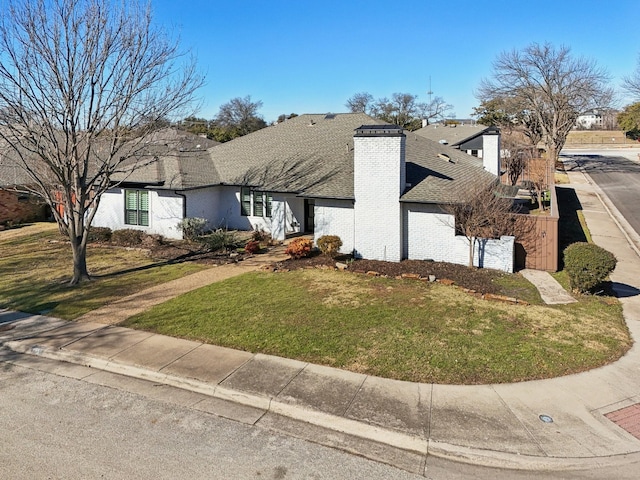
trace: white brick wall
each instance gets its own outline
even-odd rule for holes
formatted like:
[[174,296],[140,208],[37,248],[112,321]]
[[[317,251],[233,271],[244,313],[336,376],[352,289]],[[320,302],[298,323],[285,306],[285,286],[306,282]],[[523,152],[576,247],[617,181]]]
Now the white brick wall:
[[396,135],[354,136],[354,242],[356,255],[363,258],[379,260],[400,261],[403,255],[402,228],[402,210],[399,199],[404,190],[406,182],[405,171],[405,134]]
[[[405,228],[405,247],[406,257],[410,259],[440,261],[464,265],[468,265],[469,257],[469,244],[466,236],[455,236],[455,225],[453,216],[442,212],[436,205],[406,204],[404,208]],[[502,237],[501,239],[481,240],[475,242],[474,265],[485,268],[491,268],[508,272],[513,272],[515,242],[513,237]]]
[[113,230],[124,229],[139,229],[151,234],[159,234],[168,238],[181,239],[183,234],[175,227],[182,217],[183,198],[168,191],[149,191],[150,225],[144,226],[128,225],[124,223],[124,188],[116,188],[107,191],[102,195],[98,211],[91,225],[98,227],[107,227]]
[[485,134],[482,136],[483,144],[482,157],[484,169],[498,177],[500,174],[500,160],[501,154],[500,141],[501,137],[499,133],[494,134]]
[[344,200],[317,199],[315,205],[315,218],[314,241],[317,245],[317,240],[324,235],[335,235],[339,236],[343,244],[340,251],[342,253],[352,253],[354,246],[353,238],[354,232],[354,215],[353,202]]

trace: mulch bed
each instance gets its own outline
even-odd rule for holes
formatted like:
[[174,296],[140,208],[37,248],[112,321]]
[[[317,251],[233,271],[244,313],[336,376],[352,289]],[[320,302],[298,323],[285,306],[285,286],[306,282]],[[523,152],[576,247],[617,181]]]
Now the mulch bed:
[[374,272],[382,276],[394,278],[409,274],[416,274],[423,278],[433,275],[439,280],[452,280],[455,285],[484,294],[500,294],[500,288],[493,283],[494,279],[500,277],[503,273],[491,270],[471,268],[461,265],[439,262],[412,260],[406,260],[399,262],[390,262],[371,260],[350,260],[350,257],[339,257],[335,259],[322,255],[316,255],[308,258],[296,259],[289,259],[276,264],[276,268],[282,270],[291,270],[304,268],[325,267],[335,268],[337,262],[342,262],[347,264],[346,270],[358,273]]
[[[461,265],[440,262],[413,260],[405,260],[401,262],[390,262],[371,260],[354,260],[349,256],[343,255],[333,258],[317,253],[310,257],[298,259],[288,259],[274,264],[275,270],[291,270],[307,268],[336,268],[336,262],[346,264],[346,270],[358,273],[367,273],[374,272],[381,276],[395,278],[404,275],[417,275],[424,279],[432,275],[440,281],[451,281],[456,285],[483,294],[500,294],[500,288],[493,283],[494,279],[500,277],[502,273],[494,270],[471,268]],[[150,255],[155,259],[173,262],[187,261],[210,265],[220,265],[242,261],[251,255],[235,252],[210,252],[205,250],[198,244],[181,243],[155,245],[150,248]]]

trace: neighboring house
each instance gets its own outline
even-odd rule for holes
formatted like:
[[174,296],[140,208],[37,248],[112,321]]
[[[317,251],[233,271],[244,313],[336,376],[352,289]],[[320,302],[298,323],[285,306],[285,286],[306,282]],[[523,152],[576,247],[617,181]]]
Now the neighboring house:
[[0,158],[0,225],[21,223],[44,220],[47,216],[47,208],[42,201],[33,195],[29,194],[25,188],[20,188],[31,183],[31,180],[22,169],[5,157]]
[[603,126],[603,117],[602,113],[596,110],[592,110],[582,114],[577,117],[576,124],[575,128],[580,129],[588,130],[589,129],[601,129]]
[[[427,126],[415,131],[414,133],[428,139],[464,152],[472,156],[482,159],[485,155],[485,150],[490,149],[486,154],[487,158],[493,158],[496,154],[496,147],[500,151],[499,139],[487,142],[487,136],[494,136],[499,137],[500,131],[496,126],[488,127],[481,125],[476,125],[454,124],[452,125],[433,125]],[[500,175],[500,163],[494,163],[486,167],[489,171],[495,175]]]
[[[435,260],[464,264],[468,263],[468,244],[465,238],[455,234],[455,220],[441,209],[441,205],[459,201],[460,193],[478,184],[487,185],[498,179],[491,171],[499,171],[499,135],[488,133],[485,138],[495,155],[479,159],[362,114],[303,115],[205,150],[205,144],[167,143],[165,152],[158,151],[156,164],[136,171],[121,184],[103,194],[93,225],[114,228],[137,228],[171,238],[182,238],[177,224],[185,217],[205,217],[211,226],[235,229],[265,229],[278,241],[293,233],[312,233],[315,240],[326,234],[339,235],[343,242],[342,250],[363,258],[396,261],[406,258]],[[474,257],[481,266],[513,271],[514,237],[482,242],[482,251]]]

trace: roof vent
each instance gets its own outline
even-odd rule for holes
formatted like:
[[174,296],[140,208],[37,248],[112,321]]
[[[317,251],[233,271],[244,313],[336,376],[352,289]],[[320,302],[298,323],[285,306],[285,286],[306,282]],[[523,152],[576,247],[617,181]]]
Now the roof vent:
[[449,142],[445,139],[441,139],[440,141],[439,139],[439,143],[443,145],[447,145],[448,143]]
[[453,163],[451,159],[447,154],[441,153],[439,155],[438,153],[438,158],[439,158],[446,161],[450,163]]

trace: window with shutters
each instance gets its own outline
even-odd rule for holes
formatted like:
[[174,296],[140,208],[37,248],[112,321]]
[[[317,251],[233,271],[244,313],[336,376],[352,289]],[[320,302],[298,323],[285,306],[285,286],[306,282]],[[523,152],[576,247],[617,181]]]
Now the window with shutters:
[[125,190],[125,224],[130,225],[149,226],[149,192],[144,190]]
[[241,187],[241,215],[246,216],[271,217],[272,213],[272,194],[268,192],[252,190],[248,187]]

